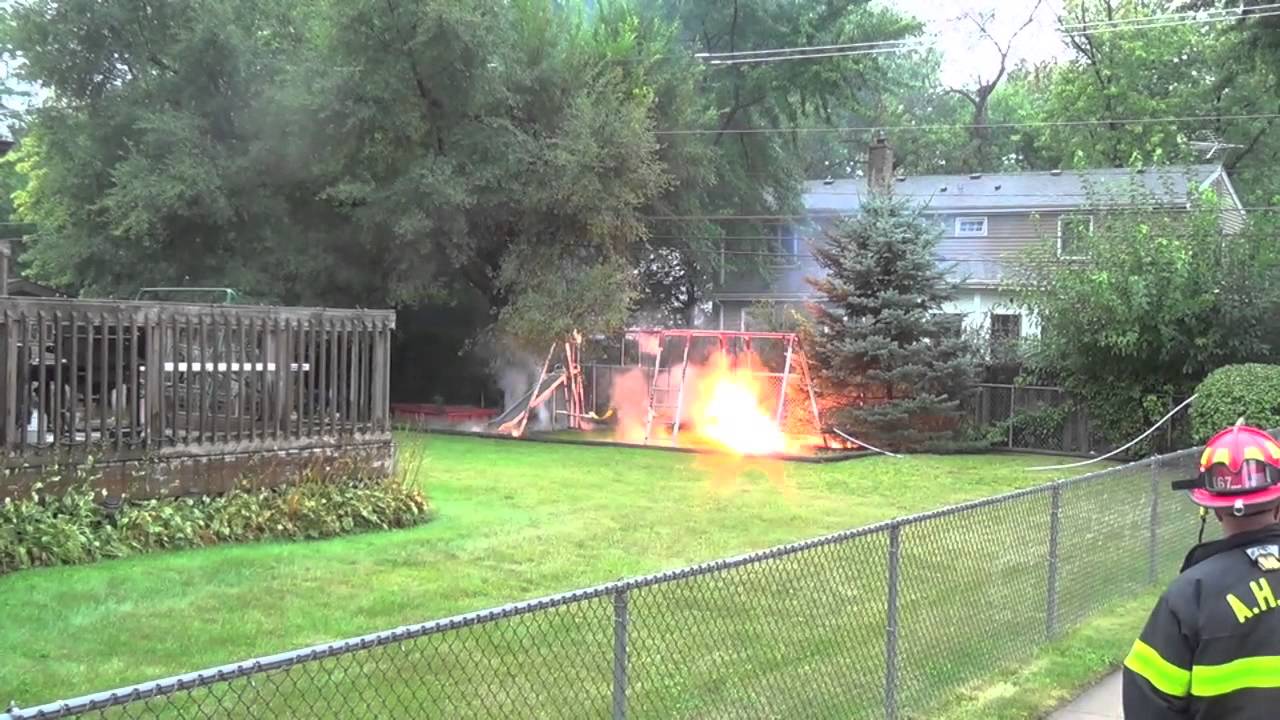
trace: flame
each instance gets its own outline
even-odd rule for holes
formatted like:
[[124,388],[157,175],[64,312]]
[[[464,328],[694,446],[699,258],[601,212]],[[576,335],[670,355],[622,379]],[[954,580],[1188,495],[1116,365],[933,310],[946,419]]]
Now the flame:
[[787,439],[779,426],[763,406],[761,387],[756,377],[743,369],[732,369],[725,354],[717,353],[699,374],[689,418],[696,436],[736,455],[765,455],[781,453],[787,449]]
[[[736,368],[725,353],[716,352],[702,365],[692,365],[686,370],[679,366],[662,370],[657,387],[671,389],[665,403],[674,406],[678,400],[676,391],[683,376],[685,387],[677,445],[713,448],[738,456],[756,456],[809,451],[809,437],[787,437],[769,409],[776,406],[777,398],[770,397],[770,386],[749,370],[749,366],[762,367],[757,359]],[[646,442],[645,431],[649,410],[649,387],[643,371],[637,369],[614,378],[612,400],[617,412],[616,440],[639,444]],[[663,407],[662,398],[649,431],[648,445],[673,445],[670,423],[674,418],[674,407]]]

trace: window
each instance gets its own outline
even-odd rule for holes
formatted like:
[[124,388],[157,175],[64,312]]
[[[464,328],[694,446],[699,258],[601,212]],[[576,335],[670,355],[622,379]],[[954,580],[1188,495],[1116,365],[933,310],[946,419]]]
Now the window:
[[773,265],[788,267],[798,264],[799,245],[795,229],[790,223],[776,226],[773,243],[770,249],[771,254],[770,259]]
[[991,340],[994,346],[1015,342],[1021,338],[1022,318],[1020,314],[1010,314],[992,313],[991,318]]
[[1093,217],[1089,215],[1064,215],[1058,219],[1058,254],[1060,258],[1075,259],[1086,257],[1086,241],[1093,231]]
[[959,237],[985,237],[988,232],[988,226],[987,217],[957,217],[955,223],[955,235]]

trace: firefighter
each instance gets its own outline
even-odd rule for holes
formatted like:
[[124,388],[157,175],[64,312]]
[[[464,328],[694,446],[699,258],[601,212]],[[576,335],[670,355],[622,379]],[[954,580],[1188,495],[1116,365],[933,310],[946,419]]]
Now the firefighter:
[[1213,436],[1201,456],[1197,479],[1175,482],[1174,489],[1189,489],[1192,501],[1201,507],[1201,540],[1207,513],[1212,512],[1221,524],[1224,539],[1196,545],[1187,555],[1180,574],[1161,597],[1123,665],[1123,703],[1126,720],[1162,720],[1180,718],[1243,720],[1280,717],[1280,610],[1276,609],[1280,586],[1280,443],[1266,432],[1240,423]]

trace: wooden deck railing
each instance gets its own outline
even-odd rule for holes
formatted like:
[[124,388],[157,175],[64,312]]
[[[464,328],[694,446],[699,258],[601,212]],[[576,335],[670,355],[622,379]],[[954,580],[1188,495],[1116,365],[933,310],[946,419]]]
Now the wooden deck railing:
[[245,306],[193,306],[176,304],[103,301],[0,299],[0,447],[8,467],[71,461],[213,454],[343,443],[389,433],[389,337],[395,323],[394,312]]

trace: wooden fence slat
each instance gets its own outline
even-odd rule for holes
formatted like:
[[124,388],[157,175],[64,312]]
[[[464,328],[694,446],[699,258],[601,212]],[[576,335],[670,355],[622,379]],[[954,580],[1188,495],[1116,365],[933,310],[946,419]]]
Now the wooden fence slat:
[[38,385],[37,398],[38,407],[36,411],[37,421],[37,442],[38,446],[44,446],[48,425],[48,407],[50,391],[48,384],[49,377],[46,359],[49,340],[46,325],[46,315],[41,311],[37,311],[36,316],[38,326],[36,351],[38,356],[36,375]]
[[248,422],[248,433],[250,441],[256,441],[258,428],[258,413],[256,409],[256,397],[261,388],[257,386],[257,379],[254,372],[252,363],[256,362],[255,357],[257,338],[257,322],[250,318],[247,322],[247,336],[241,348],[242,357],[246,360],[241,365],[243,376],[241,391],[241,403]]
[[115,430],[115,451],[120,452],[124,446],[124,433],[123,410],[126,404],[125,398],[124,353],[125,337],[123,313],[117,309],[116,318],[115,372],[116,383],[113,398]]
[[101,335],[101,340],[98,353],[100,358],[98,403],[99,409],[99,447],[105,451],[111,442],[108,432],[109,416],[108,397],[111,378],[110,374],[109,345],[109,321],[105,312],[99,312],[98,317],[98,325]]
[[329,349],[331,345],[330,334],[327,327],[321,323],[317,323],[318,344],[317,348],[319,364],[317,402],[317,411],[319,415],[319,426],[318,431],[321,436],[327,435],[328,429],[329,406],[328,387]]
[[70,354],[68,366],[69,382],[69,413],[68,424],[69,442],[74,445],[77,440],[77,412],[79,404],[79,380],[81,361],[79,342],[79,312],[71,311],[70,316]]
[[334,324],[330,323],[328,331],[329,338],[328,349],[329,363],[327,380],[328,384],[326,396],[328,400],[328,421],[329,434],[334,435],[339,434],[340,411],[339,404],[340,397],[337,386],[339,377],[339,330]]
[[337,379],[334,383],[334,399],[338,405],[338,433],[345,433],[351,432],[351,405],[346,390],[343,386],[351,387],[351,342],[351,333],[348,332],[347,323],[343,321],[338,324],[338,370]]
[[93,433],[94,413],[93,393],[95,370],[95,346],[94,338],[97,325],[93,313],[86,313],[84,317],[86,334],[84,358],[85,375],[83,393],[85,400],[84,423],[84,440],[87,445],[92,445],[94,437]]
[[374,377],[372,390],[374,399],[373,408],[374,427],[376,432],[384,432],[388,427],[386,401],[386,386],[389,375],[388,371],[389,367],[388,348],[385,329],[380,326],[375,330],[375,338],[373,364]]
[[141,349],[139,328],[136,318],[131,318],[130,323],[131,351],[130,358],[129,403],[128,407],[130,428],[130,438],[129,447],[134,449],[138,446],[141,435],[141,426],[139,414],[139,401],[140,397],[139,374],[140,355]]
[[[236,426],[236,441],[242,443],[245,439],[245,419],[248,393],[248,375],[245,367],[248,357],[247,350],[252,321],[240,317],[236,319],[236,340],[234,352],[228,352],[228,393],[226,398],[228,426],[229,428],[232,412],[230,377],[232,377],[231,363],[238,362],[237,371],[235,372],[236,384],[234,411]],[[252,426],[249,427],[250,439],[252,439]],[[228,336],[231,330],[228,324]]]
[[64,408],[64,373],[63,369],[64,361],[64,354],[62,320],[63,316],[62,312],[55,310],[53,314],[53,336],[51,340],[52,346],[54,367],[53,372],[54,390],[52,404],[54,444],[55,448],[64,442],[64,420],[63,416]]
[[165,444],[164,419],[164,363],[163,323],[162,316],[157,312],[154,316],[147,319],[147,339],[145,353],[145,406],[147,414],[147,445],[153,449],[159,449]]
[[19,372],[17,365],[17,355],[16,328],[17,316],[6,308],[4,312],[2,334],[5,351],[0,356],[0,362],[3,362],[3,381],[0,385],[0,402],[2,406],[3,417],[0,423],[0,439],[7,451],[16,446],[15,428],[17,412],[16,403]]
[[273,416],[272,435],[273,441],[278,443],[281,438],[288,435],[287,413],[292,386],[291,381],[293,371],[290,352],[291,344],[288,322],[283,320],[272,321],[272,357],[278,371],[274,377],[272,385],[273,392],[272,397]]
[[367,395],[365,391],[366,385],[366,375],[368,368],[368,362],[366,357],[367,347],[367,328],[362,322],[357,329],[357,369],[355,381],[357,426],[359,434],[368,433],[366,403]]
[[296,375],[292,376],[293,380],[294,393],[290,403],[290,417],[291,437],[302,437],[303,414],[305,405],[305,388],[306,374],[304,370],[306,359],[305,346],[304,325],[302,321],[290,321],[293,356],[297,365]]
[[269,329],[270,318],[257,319],[257,331],[255,335],[256,344],[255,349],[257,360],[254,369],[258,376],[256,391],[251,399],[255,401],[256,410],[253,415],[257,423],[259,440],[264,442],[267,440],[270,427],[270,417],[272,404],[269,395],[269,381],[270,375],[268,362],[273,359],[270,352]]
[[316,334],[315,323],[308,321],[305,333],[305,352],[309,369],[304,381],[304,400],[305,410],[303,426],[303,435],[311,437],[317,436],[316,424],[317,422],[316,405],[318,401],[320,364]]

